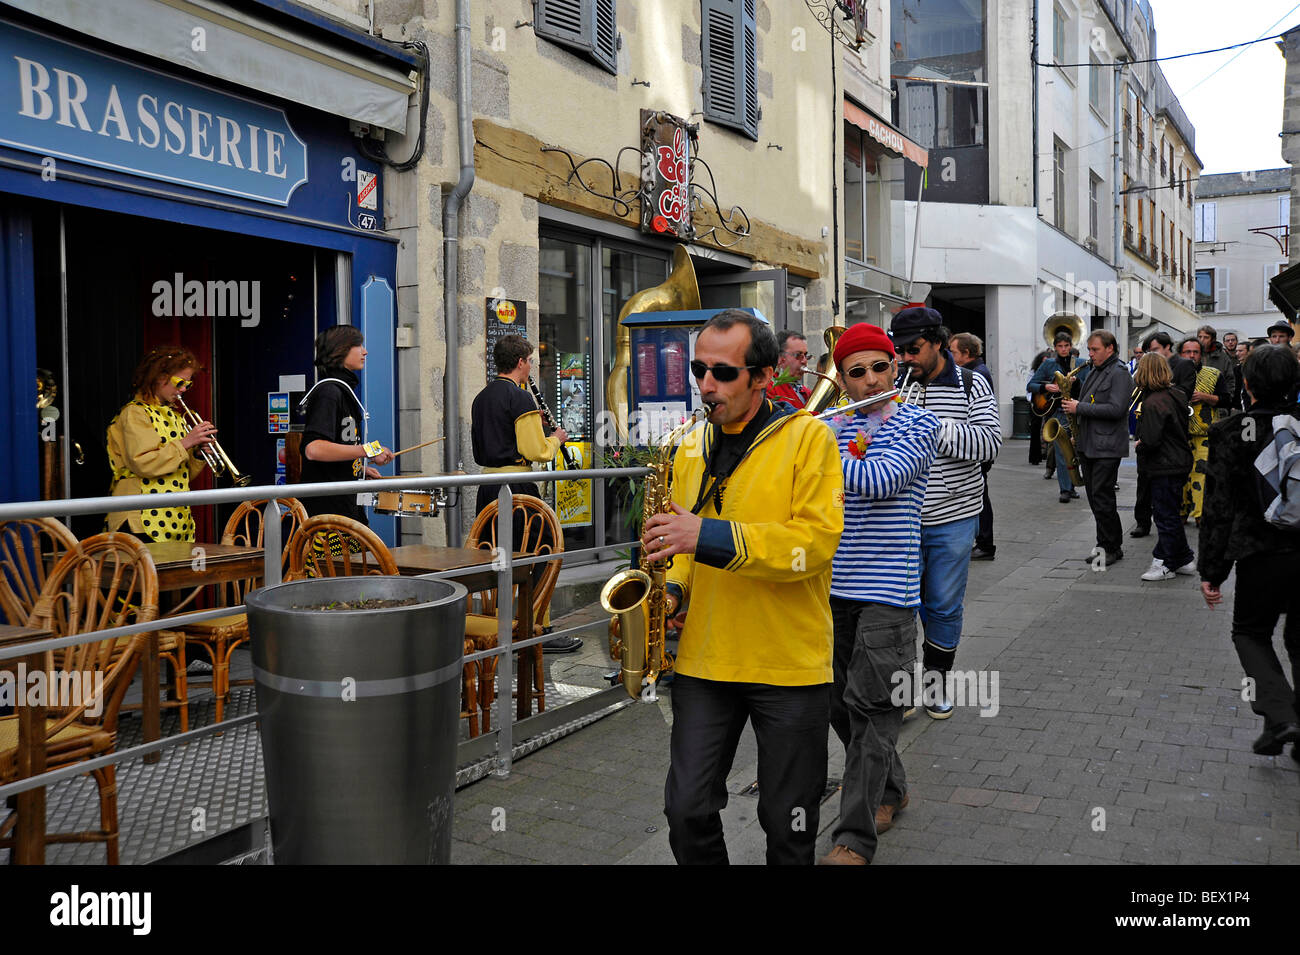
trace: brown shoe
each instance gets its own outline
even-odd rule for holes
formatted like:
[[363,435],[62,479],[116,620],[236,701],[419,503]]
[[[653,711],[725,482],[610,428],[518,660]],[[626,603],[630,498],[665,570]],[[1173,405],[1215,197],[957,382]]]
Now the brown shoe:
[[836,845],[829,854],[819,859],[817,865],[868,865],[866,858],[843,845]]
[[875,816],[876,831],[878,835],[888,831],[893,825],[893,820],[896,813],[907,807],[910,800],[909,795],[905,794],[902,801],[897,805],[881,805],[878,809]]

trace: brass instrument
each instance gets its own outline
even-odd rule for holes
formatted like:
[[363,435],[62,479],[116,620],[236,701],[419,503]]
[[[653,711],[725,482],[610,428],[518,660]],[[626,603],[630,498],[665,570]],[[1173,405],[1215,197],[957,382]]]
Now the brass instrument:
[[[1085,484],[1076,451],[1074,437],[1077,432],[1077,415],[1066,414],[1067,422],[1064,427],[1054,414],[1046,417],[1041,430],[1041,440],[1048,445],[1054,444],[1058,447],[1073,484],[1079,486]],[[1054,373],[1054,382],[1060,390],[1061,399],[1068,398],[1075,383],[1074,376],[1088,365],[1082,364],[1064,375],[1059,371]]]
[[1086,330],[1082,318],[1072,312],[1059,312],[1048,318],[1045,322],[1043,328],[1043,338],[1050,349],[1055,343],[1055,336],[1062,331],[1070,335],[1072,343],[1072,347],[1077,348],[1082,340]]
[[691,260],[684,246],[679,245],[674,248],[673,270],[662,285],[635,292],[620,309],[615,350],[615,360],[606,383],[606,409],[613,412],[619,442],[626,442],[628,433],[627,421],[629,408],[628,387],[628,375],[631,364],[631,332],[622,322],[628,315],[654,311],[701,309],[699,290]]
[[[214,436],[206,443],[201,443],[197,446],[199,455],[211,470],[215,479],[228,471],[234,487],[244,487],[251,483],[251,477],[240,472]],[[187,433],[202,423],[203,419],[189,408],[179,393],[174,397],[182,411],[182,416],[187,426]]]
[[[610,629],[610,656],[621,663],[621,681],[631,697],[650,702],[656,698],[655,688],[659,675],[673,669],[673,658],[665,649],[667,622],[666,570],[669,562],[651,562],[642,550],[638,568],[621,571],[606,582],[600,594],[601,607],[614,617]],[[706,419],[715,406],[707,403],[671,432],[659,447],[645,481],[641,528],[645,527],[652,516],[670,511],[672,455],[673,447],[696,423]]]
[[921,380],[909,382],[914,371],[913,367],[909,365],[902,381],[897,389],[899,403],[915,403],[923,387]]
[[[804,368],[802,373],[806,375],[815,375],[820,379],[813,389],[804,406],[810,414],[817,416],[841,398],[843,393],[835,379],[808,368]],[[828,351],[833,355],[838,340],[848,329],[843,326],[832,325],[824,331],[823,338]]]
[[855,411],[860,408],[888,400],[898,400],[899,389],[891,389],[865,398],[861,400],[832,408],[816,416],[817,420],[827,420],[833,417]]

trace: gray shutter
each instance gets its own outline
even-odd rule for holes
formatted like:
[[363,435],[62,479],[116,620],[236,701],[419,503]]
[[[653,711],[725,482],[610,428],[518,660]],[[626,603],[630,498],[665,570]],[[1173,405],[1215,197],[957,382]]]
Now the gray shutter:
[[604,69],[617,74],[617,35],[616,0],[534,0],[534,30],[536,35],[584,54]]
[[617,58],[618,42],[616,8],[616,0],[595,0],[592,30],[592,50],[594,58],[612,73],[617,73]]
[[756,141],[759,115],[758,97],[755,0],[701,0],[704,85],[704,114],[706,119],[741,131]]

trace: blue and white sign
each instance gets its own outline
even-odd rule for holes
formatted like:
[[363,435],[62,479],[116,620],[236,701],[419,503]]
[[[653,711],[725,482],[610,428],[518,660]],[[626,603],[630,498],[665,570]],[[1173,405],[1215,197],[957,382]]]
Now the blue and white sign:
[[307,182],[307,144],[294,132],[282,110],[201,86],[3,22],[0,26],[0,144],[146,177],[286,206],[297,188]]

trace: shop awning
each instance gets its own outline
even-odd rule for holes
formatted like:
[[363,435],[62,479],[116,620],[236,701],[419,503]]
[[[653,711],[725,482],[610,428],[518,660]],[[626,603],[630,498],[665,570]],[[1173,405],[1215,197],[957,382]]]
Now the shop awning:
[[1282,271],[1269,280],[1269,299],[1285,316],[1293,324],[1297,319],[1297,313],[1300,309],[1300,263]]
[[333,38],[246,12],[216,0],[5,0],[5,4],[87,36],[157,58],[248,89],[309,106],[331,114],[401,133],[406,131],[409,97],[417,87],[399,53],[383,54],[374,39],[360,32],[351,45],[342,36],[346,29],[335,29]]
[[928,151],[911,140],[895,127],[871,111],[847,98],[844,99],[844,114],[847,121],[862,130],[888,152],[895,156],[901,156],[923,168],[928,167]]

